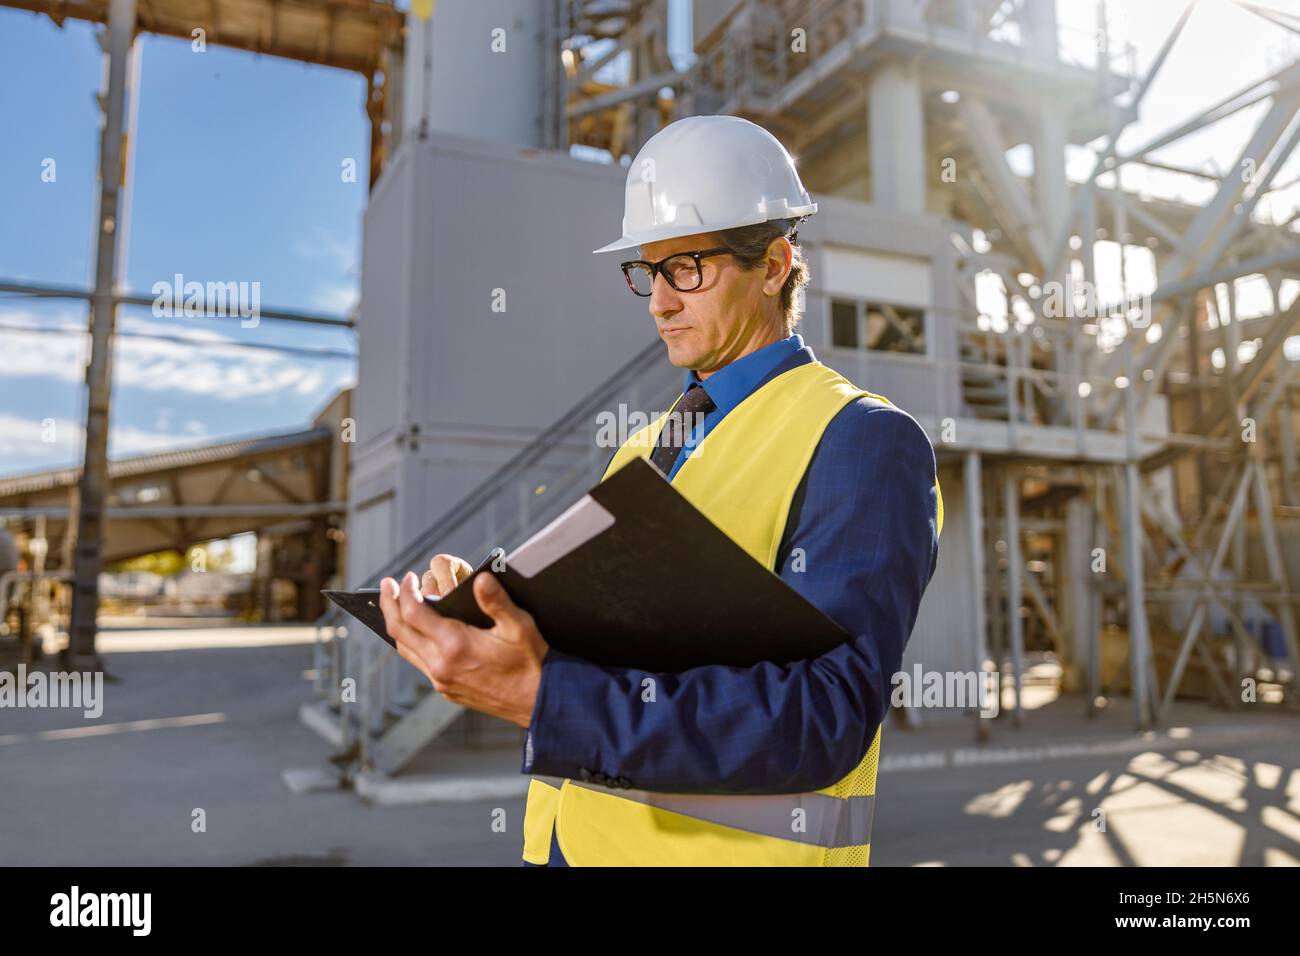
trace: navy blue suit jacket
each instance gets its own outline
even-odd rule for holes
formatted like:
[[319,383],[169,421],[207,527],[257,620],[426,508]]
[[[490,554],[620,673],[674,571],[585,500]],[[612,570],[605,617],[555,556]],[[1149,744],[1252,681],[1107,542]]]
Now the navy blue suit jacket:
[[[854,635],[852,640],[821,657],[787,666],[762,664],[747,668],[708,665],[672,675],[601,666],[549,649],[524,748],[523,773],[625,782],[638,789],[673,792],[788,793],[828,788],[861,762],[887,712],[893,674],[898,673],[924,590],[933,576],[938,550],[935,455],[923,428],[904,411],[865,396],[843,408],[827,426],[794,499],[778,555],[778,572],[787,583]],[[749,394],[778,374],[816,359],[797,334],[723,367],[702,384],[716,405],[675,463],[670,479],[701,438]],[[642,702],[642,679],[653,675],[657,702]],[[551,865],[564,865],[553,840]],[[686,387],[701,387],[694,373],[688,373]]]

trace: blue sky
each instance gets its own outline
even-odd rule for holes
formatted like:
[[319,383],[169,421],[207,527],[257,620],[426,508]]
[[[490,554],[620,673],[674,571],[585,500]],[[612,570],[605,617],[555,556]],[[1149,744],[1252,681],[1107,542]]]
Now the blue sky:
[[[154,283],[182,272],[187,280],[260,282],[261,305],[345,315],[357,299],[360,225],[367,196],[369,132],[363,109],[365,82],[354,74],[213,47],[196,54],[185,41],[143,35],[131,206],[124,286],[148,294]],[[86,288],[93,267],[92,222],[96,206],[97,106],[102,58],[91,26],[71,21],[61,30],[46,18],[0,9],[0,114],[6,134],[0,142],[0,277]],[[119,309],[119,330],[202,339],[197,346],[128,336],[120,340],[115,357],[112,454],[119,456],[227,436],[301,427],[355,373],[352,361],[240,348],[231,343],[288,344],[308,349],[355,351],[352,332],[266,321],[246,330],[232,319],[156,319],[146,307]],[[15,331],[15,327],[86,328],[87,308],[79,302],[0,295],[0,475],[76,462],[84,413],[84,336]],[[345,157],[357,160],[357,182],[344,182],[339,170]],[[55,160],[56,181],[41,181],[44,160]],[[41,441],[41,422],[54,420],[54,442]]]

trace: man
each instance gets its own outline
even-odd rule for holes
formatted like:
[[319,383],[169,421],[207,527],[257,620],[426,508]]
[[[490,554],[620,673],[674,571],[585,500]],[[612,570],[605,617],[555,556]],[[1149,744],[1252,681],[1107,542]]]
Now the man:
[[[747,551],[855,636],[822,657],[787,666],[701,667],[673,675],[604,667],[549,649],[529,614],[514,605],[491,574],[477,576],[473,592],[495,626],[484,631],[442,618],[422,603],[420,591],[444,594],[473,570],[458,557],[436,555],[423,579],[384,580],[380,604],[403,657],[422,670],[446,698],[526,727],[523,772],[533,774],[526,813],[524,860],[533,865],[867,865],[882,720],[923,593],[934,571],[942,513],[932,446],[914,418],[819,363],[794,330],[807,269],[794,243],[798,223],[816,211],[785,149],[764,129],[737,117],[713,116],[678,120],[649,140],[628,172],[623,238],[596,252],[640,246],[643,257],[621,266],[632,292],[645,297],[672,364],[686,370],[684,392],[674,411],[635,435],[613,456],[606,477],[635,456],[648,457],[690,501]],[[682,586],[708,589],[708,581],[682,581]]]

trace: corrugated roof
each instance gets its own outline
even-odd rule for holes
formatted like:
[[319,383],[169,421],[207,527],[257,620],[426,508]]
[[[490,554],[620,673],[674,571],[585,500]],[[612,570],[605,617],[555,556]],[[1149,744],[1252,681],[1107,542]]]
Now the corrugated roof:
[[[109,465],[110,481],[178,468],[218,463],[248,456],[309,446],[330,440],[333,433],[329,427],[322,426],[306,430],[265,436],[258,436],[215,444],[198,446],[111,461]],[[82,468],[75,467],[22,475],[0,480],[0,498],[37,493],[75,485],[80,480]]]
[[[401,49],[405,14],[393,6],[393,0],[208,0],[200,5],[192,0],[150,0],[137,6],[138,29],[189,40],[196,25],[205,28],[207,43],[327,65],[368,74],[382,67],[382,51]],[[0,5],[43,13],[60,26],[69,18],[107,23],[109,0],[5,0]]]

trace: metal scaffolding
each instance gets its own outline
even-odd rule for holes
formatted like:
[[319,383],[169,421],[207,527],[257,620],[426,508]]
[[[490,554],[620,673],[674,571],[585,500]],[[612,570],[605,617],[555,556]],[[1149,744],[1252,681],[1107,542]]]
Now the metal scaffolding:
[[[1276,178],[1300,138],[1300,64],[1290,63],[1124,154],[1117,149],[1197,5],[1189,2],[1142,76],[1132,50],[1112,45],[1101,3],[1090,61],[1066,52],[1052,0],[746,0],[733,4],[697,4],[694,65],[664,72],[665,3],[568,3],[570,23],[584,25],[566,52],[569,141],[629,156],[662,121],[693,113],[737,113],[769,127],[798,155],[806,183],[815,194],[847,196],[911,216],[942,216],[954,224],[959,308],[935,318],[955,338],[959,389],[940,418],[954,422],[957,441],[935,438],[938,459],[964,471],[970,573],[987,601],[976,608],[977,666],[1009,670],[1012,711],[1018,721],[1027,624],[1073,665],[1090,710],[1111,690],[1128,689],[1137,728],[1158,723],[1187,681],[1194,651],[1206,694],[1231,707],[1262,685],[1296,707],[1297,638],[1293,581],[1300,553],[1285,548],[1299,522],[1293,369],[1283,344],[1298,333],[1300,302],[1285,302],[1283,283],[1300,273],[1299,211],[1280,223],[1258,215],[1260,199],[1284,187]],[[1142,301],[1125,293],[1078,318],[1045,291],[1050,283],[1096,286],[1098,243],[1151,249],[1158,284]],[[1165,162],[1159,152],[1253,106],[1259,115],[1233,166],[1222,176]],[[1157,199],[1123,188],[1122,170],[1139,166],[1192,176],[1216,188],[1201,205]],[[1239,315],[1237,280],[1253,276],[1267,282],[1272,307],[1263,315]],[[998,282],[1009,320],[993,328],[975,290],[980,275]],[[1095,166],[1081,183],[1066,179],[1066,145],[1098,146]],[[625,83],[591,88],[593,74],[623,54]],[[1021,143],[1033,150],[1033,174],[1014,172],[1006,154]],[[1300,26],[1272,10],[1244,3],[1240,6],[1294,33]],[[1115,645],[1126,645],[1127,674],[1103,672]],[[1217,612],[1231,633],[1211,636],[1206,625]]]
[[[833,241],[899,252],[912,222],[940,239],[941,249],[910,239],[909,254],[927,256],[936,299],[918,317],[881,302],[873,315],[886,340],[918,352],[886,367],[874,356],[831,347],[830,363],[869,388],[878,366],[891,377],[887,393],[929,428],[944,481],[961,481],[965,495],[949,496],[959,539],[944,542],[940,557],[969,576],[970,603],[950,616],[949,646],[972,636],[961,665],[998,675],[1013,723],[1026,720],[1023,687],[1031,649],[1051,648],[1064,663],[1066,689],[1082,691],[1091,715],[1113,694],[1129,692],[1136,729],[1159,723],[1180,691],[1240,706],[1246,683],[1296,706],[1292,581],[1300,554],[1284,552],[1282,529],[1300,520],[1289,363],[1280,357],[1300,305],[1283,306],[1281,285],[1300,266],[1300,245],[1290,227],[1252,215],[1295,143],[1296,67],[1278,71],[1123,156],[1116,149],[1192,13],[1184,11],[1143,76],[1132,47],[1111,45],[1102,4],[1089,58],[1063,54],[1052,0],[749,0],[695,3],[694,61],[675,66],[667,52],[669,5],[665,0],[554,0],[547,38],[561,47],[546,77],[545,142],[629,159],[653,132],[682,115],[728,111],[773,129],[798,157],[805,184],[831,209],[837,196],[858,201],[840,212],[879,226],[871,240],[841,228]],[[658,380],[658,343],[571,409],[378,573],[401,571],[451,545],[473,555],[533,532],[598,474],[589,460],[591,413],[631,391],[669,398],[673,382]],[[340,775],[401,773],[424,746],[452,727],[462,710],[422,685],[402,700],[395,656],[340,639],[346,622],[326,618],[318,647],[318,701],[303,716],[338,745]],[[1203,206],[1150,198],[1124,188],[1119,171],[1128,165],[1170,170],[1157,151],[1245,108],[1269,104],[1243,150],[1257,174],[1216,176],[1217,193]],[[1123,271],[1116,301],[1076,300],[1073,285],[1096,288],[1100,242],[1151,250],[1159,281],[1149,296],[1133,297]],[[1274,308],[1263,316],[1238,316],[1233,282],[1258,273],[1271,284]],[[1095,167],[1082,183],[1065,176],[1065,147],[1100,143]],[[1033,174],[1017,174],[1006,155],[1021,144],[1033,150]],[[338,691],[346,677],[356,677],[360,706],[352,709]],[[1268,608],[1282,645],[1258,631],[1261,608]],[[1001,313],[982,300],[980,283],[995,284]],[[1257,425],[1246,443],[1232,430],[1251,416]],[[1204,625],[1216,612],[1227,622],[1212,636]],[[1235,357],[1244,342],[1259,343],[1248,362]],[[817,305],[808,318],[826,320],[826,292]],[[979,739],[991,734],[990,720],[975,719]],[[542,456],[565,477],[550,480]],[[1221,369],[1211,356],[1231,350]]]
[[[1190,2],[1143,74],[1130,47],[1112,44],[1102,2],[1085,49],[1066,43],[1051,0],[694,0],[691,61],[669,57],[669,0],[548,0],[539,142],[557,150],[598,150],[623,161],[664,124],[685,115],[726,112],[750,118],[775,132],[798,157],[805,184],[829,205],[841,197],[884,236],[920,223],[943,242],[923,252],[940,295],[915,316],[885,301],[851,316],[909,355],[891,367],[890,397],[908,409],[922,395],[934,410],[916,414],[933,436],[938,462],[967,527],[940,550],[959,557],[974,596],[962,623],[972,629],[969,665],[1005,676],[1012,720],[1024,720],[1023,684],[1030,652],[1048,647],[1063,660],[1068,688],[1084,692],[1090,713],[1113,693],[1129,692],[1136,728],[1163,721],[1175,696],[1192,691],[1238,707],[1246,690],[1297,707],[1296,575],[1300,493],[1293,361],[1283,354],[1300,314],[1286,284],[1300,278],[1299,211],[1281,223],[1263,215],[1262,200],[1293,185],[1278,178],[1300,137],[1300,64],[1288,64],[1130,150],[1118,148],[1196,7]],[[121,139],[130,84],[125,56],[137,28],[188,37],[195,17],[179,0],[2,0],[1,5],[104,23],[109,61],[96,287],[86,291],[0,284],[0,291],[91,298],[93,336],[79,578],[93,582],[109,376],[105,356],[115,304],[134,300],[113,287]],[[391,120],[400,103],[405,16],[380,0],[262,1],[213,0],[204,21],[210,42],[356,69],[368,77],[373,182],[405,126]],[[653,349],[633,359],[424,533],[388,570],[403,569],[462,530],[470,547],[527,535],[590,479],[590,412],[616,400],[630,384],[655,399],[672,390]],[[383,659],[348,663],[336,619],[323,619],[317,690],[348,758],[394,773],[461,712],[427,688],[413,704],[390,693]],[[1231,169],[1219,174],[1170,163],[1162,151],[1246,110],[1256,119]],[[1125,187],[1123,172],[1139,167],[1188,176],[1214,188],[1203,204],[1155,198]],[[1102,243],[1120,246],[1120,293],[1109,302],[1076,290],[1096,290]],[[1133,250],[1146,250],[1154,262],[1155,288],[1136,296],[1124,265]],[[1096,162],[1082,182],[1068,179],[1064,155],[1069,146],[1092,146]],[[1267,285],[1269,309],[1246,315],[1237,286],[1247,276]],[[542,454],[563,477],[538,498],[535,472]],[[359,674],[361,708],[341,706],[340,678]],[[871,387],[875,358],[869,343],[853,376]],[[486,515],[484,528],[453,528],[450,514]],[[1242,4],[1282,30],[1298,26],[1271,10]],[[1023,147],[1034,156],[1031,173],[1013,166],[1007,154]],[[88,654],[83,612],[72,647]],[[437,13],[415,33],[434,35]]]

